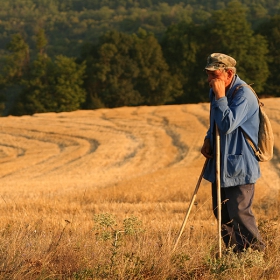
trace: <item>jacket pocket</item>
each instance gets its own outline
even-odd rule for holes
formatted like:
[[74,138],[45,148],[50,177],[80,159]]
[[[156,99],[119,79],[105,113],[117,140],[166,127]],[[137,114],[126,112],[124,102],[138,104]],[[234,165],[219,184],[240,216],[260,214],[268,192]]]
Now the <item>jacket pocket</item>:
[[245,166],[243,158],[243,155],[235,155],[229,154],[227,157],[227,177],[244,177],[245,175]]

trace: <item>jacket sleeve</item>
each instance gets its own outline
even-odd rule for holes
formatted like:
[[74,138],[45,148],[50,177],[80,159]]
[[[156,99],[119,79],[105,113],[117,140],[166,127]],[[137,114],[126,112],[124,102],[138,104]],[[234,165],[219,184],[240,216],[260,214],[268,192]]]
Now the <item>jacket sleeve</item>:
[[[206,133],[206,135],[204,139],[204,140],[206,139],[210,139],[211,137],[211,107],[210,109],[210,115],[209,120],[210,124],[209,122],[209,127]],[[213,93],[211,88],[209,91],[209,93],[210,107],[211,105],[212,107],[211,102],[213,98]]]
[[214,100],[212,104],[212,111],[214,115],[214,119],[221,133],[227,134],[230,133],[243,124],[247,120],[248,116],[248,102],[247,98],[242,94],[244,89],[240,89],[233,100],[229,104],[227,96],[219,99],[220,100]]

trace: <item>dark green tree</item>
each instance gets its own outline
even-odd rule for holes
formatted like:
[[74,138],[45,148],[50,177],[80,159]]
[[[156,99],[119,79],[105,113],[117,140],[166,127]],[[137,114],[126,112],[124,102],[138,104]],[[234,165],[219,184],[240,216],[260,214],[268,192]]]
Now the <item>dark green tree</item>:
[[39,30],[36,37],[36,48],[39,53],[42,54],[45,52],[45,48],[47,44],[47,39],[45,35],[45,30],[43,29],[39,29]]
[[137,35],[133,35],[134,40],[133,55],[135,61],[136,61],[139,71],[137,78],[134,83],[134,87],[141,95],[146,105],[158,105],[174,103],[178,97],[182,95],[183,92],[181,83],[177,77],[170,74],[168,65],[164,58],[161,47],[156,38],[151,34],[147,34],[144,30],[140,29]]
[[280,97],[280,73],[279,69],[280,61],[280,15],[276,15],[267,22],[260,26],[258,31],[267,39],[269,52],[268,59],[268,64],[270,72],[266,85],[262,92],[263,96],[275,96]]
[[100,39],[98,46],[94,46],[87,58],[88,66],[89,66],[87,75],[86,86],[89,93],[94,97],[98,97],[106,107],[113,107],[137,105],[142,102],[142,98],[139,92],[133,88],[133,80],[138,76],[139,70],[136,63],[131,56],[131,52],[133,45],[133,38],[129,35],[115,31],[111,31],[103,35]]
[[184,94],[176,100],[180,103],[194,103],[205,100],[206,96],[203,86],[205,79],[203,76],[202,87],[198,85],[200,81],[203,67],[198,61],[198,57],[201,56],[201,52],[203,48],[203,42],[201,38],[205,37],[201,27],[191,23],[181,22],[178,24],[172,25],[167,30],[161,42],[164,56],[170,68],[171,73],[178,79],[183,86]]
[[[11,67],[7,69],[17,69],[17,71],[10,71],[10,75],[14,82],[20,77],[19,83],[20,87],[20,92],[16,103],[9,113],[15,115],[31,114],[51,111],[55,112],[70,111],[80,109],[85,100],[86,94],[85,90],[83,88],[83,82],[85,71],[85,63],[77,64],[74,58],[70,58],[60,55],[55,57],[55,60],[50,59],[44,51],[47,41],[42,29],[37,36],[36,45],[38,53],[36,59],[25,64],[21,61],[25,62],[23,54],[25,53],[26,45],[22,41],[17,38],[18,41],[12,40],[9,49],[14,51],[11,57],[17,57],[21,58],[19,66],[24,65],[21,67],[13,68]],[[21,42],[17,48],[15,42]],[[29,71],[23,71],[26,67]]]
[[174,97],[181,94],[180,83],[176,83],[168,71],[168,66],[165,61],[162,54],[161,48],[154,36],[145,32],[140,30],[138,34],[130,35],[113,31],[107,33],[100,38],[100,43],[92,48],[85,57],[88,67],[87,79],[85,84],[90,97],[100,100],[106,107],[134,106],[139,105],[156,105],[170,103],[174,102]]
[[83,81],[85,74],[86,63],[78,64],[76,63],[75,58],[71,58],[60,55],[56,57],[54,62],[49,70],[50,71],[49,75],[53,82],[53,86],[50,88],[54,91],[50,91],[51,95],[54,96],[54,101],[51,110],[55,110],[57,112],[68,111],[72,111],[80,109],[85,100],[86,96],[86,92],[83,86]]
[[29,66],[30,70],[27,76],[22,80],[21,85],[22,83],[22,89],[20,93],[19,97],[15,105],[9,114],[16,115],[24,115],[37,113],[42,112],[47,112],[43,101],[42,103],[42,98],[46,95],[48,79],[48,69],[50,62],[51,64],[51,59],[44,55],[39,54],[36,60],[32,61]]
[[28,74],[29,70],[30,58],[30,49],[28,45],[20,34],[13,34],[10,41],[6,47],[6,51],[5,55],[2,59],[2,66],[0,76],[0,85],[1,115],[7,115],[13,107],[22,89],[22,83],[25,78]]
[[213,12],[212,16],[209,23],[207,23],[208,32],[207,41],[209,54],[213,52],[220,52],[228,54],[234,57],[237,61],[237,70],[240,77],[249,83],[254,83],[254,88],[257,92],[261,92],[269,74],[268,64],[266,57],[268,53],[267,41],[261,34],[255,34],[246,18],[246,10],[239,1],[231,1],[226,8],[226,9]]
[[24,80],[24,88],[17,103],[12,112],[12,114],[17,115],[30,114],[46,112],[60,112],[78,110],[85,101],[86,93],[82,86],[85,70],[85,63],[79,65],[75,61],[75,59],[62,56],[57,56],[54,61],[45,55],[39,54],[37,59],[33,61],[28,79]]
[[249,83],[254,83],[254,87],[257,92],[261,92],[265,83],[269,73],[266,56],[268,52],[266,39],[261,35],[255,34],[246,18],[246,9],[237,1],[231,1],[225,9],[219,10],[213,12],[211,18],[202,25],[196,25],[184,22],[170,27],[165,34],[162,43],[164,54],[172,72],[176,75],[183,84],[184,94],[179,101],[184,103],[204,101],[208,99],[208,87],[205,74],[204,69],[208,55],[214,52],[219,52],[228,54],[237,59],[237,72],[243,80]]
[[20,79],[25,75],[28,70],[29,65],[30,61],[29,47],[25,42],[23,38],[20,34],[16,34],[14,35],[13,35],[10,42],[8,43],[7,48],[8,53],[5,58],[5,62],[4,64],[3,71],[5,74],[8,83],[12,81],[14,83],[15,81],[20,82]]

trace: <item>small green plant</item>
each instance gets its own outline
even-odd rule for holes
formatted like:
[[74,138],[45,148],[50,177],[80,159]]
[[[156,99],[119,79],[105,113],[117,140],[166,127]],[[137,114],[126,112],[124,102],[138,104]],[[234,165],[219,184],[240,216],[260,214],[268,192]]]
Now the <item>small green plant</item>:
[[273,244],[275,242],[275,238],[277,238],[278,232],[277,226],[278,224],[279,217],[277,216],[272,219],[260,219],[258,223],[258,226],[262,236],[264,237],[264,241],[268,246]]
[[[110,258],[109,256],[110,264],[104,264],[101,268],[100,264],[98,267],[98,271],[102,274],[108,276],[116,276],[117,272],[116,273],[117,264],[118,266],[117,258],[120,254],[120,249],[124,242],[124,237],[129,236],[136,235],[144,231],[142,228],[142,222],[138,220],[138,218],[133,216],[128,218],[124,219],[122,223],[122,226],[118,228],[118,225],[115,216],[107,213],[102,213],[104,214],[99,214],[94,216],[95,227],[94,228],[97,241],[101,241],[105,242],[110,241],[111,248],[110,249]],[[133,257],[136,261],[137,259],[137,263],[141,263],[137,257]],[[124,255],[127,256],[127,254]]]
[[171,260],[172,264],[173,264],[180,269],[184,269],[186,266],[186,262],[190,260],[190,256],[184,253],[179,253],[181,254],[177,254],[171,257],[173,258]]
[[228,248],[224,253],[221,258],[208,258],[207,262],[209,266],[211,274],[220,274],[226,271],[235,269],[239,269],[244,270],[245,268],[260,267],[264,266],[265,262],[264,261],[264,253],[256,250],[251,250],[253,249],[249,248],[240,253],[235,253],[232,248]]
[[81,280],[94,279],[94,275],[93,271],[92,271],[88,269],[84,269],[84,270],[77,272],[75,272],[72,276],[73,280]]

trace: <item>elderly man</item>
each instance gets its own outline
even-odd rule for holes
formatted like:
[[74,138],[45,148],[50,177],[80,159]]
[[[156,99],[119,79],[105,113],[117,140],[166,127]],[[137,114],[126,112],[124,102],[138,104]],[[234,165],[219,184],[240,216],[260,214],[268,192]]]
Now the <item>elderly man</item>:
[[258,139],[259,117],[259,107],[257,99],[249,87],[243,86],[237,87],[246,83],[240,79],[236,72],[236,60],[228,55],[217,53],[213,53],[208,57],[205,69],[207,75],[210,88],[210,126],[205,137],[201,152],[205,157],[209,159],[204,174],[204,178],[212,183],[213,209],[214,213],[217,219],[216,167],[215,162],[215,126],[217,125],[220,135],[220,146],[221,194],[222,208],[221,212],[222,222],[222,237],[227,247],[232,246],[235,252],[241,252],[250,247],[259,250],[263,250],[265,246],[262,240],[253,214],[251,208],[253,200],[255,184],[260,175],[259,163],[252,149],[244,137],[243,130],[250,137],[255,145],[257,145]]

